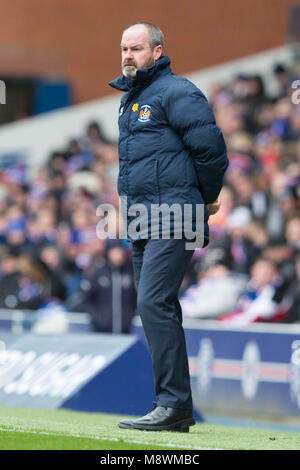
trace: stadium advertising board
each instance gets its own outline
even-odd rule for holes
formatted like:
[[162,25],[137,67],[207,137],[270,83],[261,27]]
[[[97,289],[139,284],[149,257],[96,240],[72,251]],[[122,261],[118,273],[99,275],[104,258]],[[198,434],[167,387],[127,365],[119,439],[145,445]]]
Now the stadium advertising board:
[[[0,331],[0,404],[5,405],[40,408],[65,408],[89,411],[99,411],[127,413],[129,408],[134,413],[145,409],[153,398],[151,385],[152,375],[150,356],[144,345],[135,336],[127,336],[103,334],[96,334],[36,335],[29,333],[24,333],[20,335]],[[135,385],[135,391],[127,386],[127,380]],[[125,387],[129,388],[127,396],[121,389]],[[140,367],[133,368],[133,363]],[[129,393],[133,393],[130,401]]]
[[[221,327],[217,322],[209,321],[195,322],[185,322],[185,332],[187,345],[194,405],[197,411],[202,414],[204,418],[213,415],[222,415],[229,416],[279,420],[286,418],[292,418],[300,423],[300,329],[298,325],[281,325],[253,324],[249,328],[233,329]],[[141,327],[137,321],[134,330],[145,341],[144,335]]]

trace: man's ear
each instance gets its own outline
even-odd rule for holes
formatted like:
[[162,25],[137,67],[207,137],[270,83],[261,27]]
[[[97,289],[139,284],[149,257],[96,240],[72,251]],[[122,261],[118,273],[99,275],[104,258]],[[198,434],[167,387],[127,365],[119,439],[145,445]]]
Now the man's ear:
[[154,51],[154,57],[155,63],[162,55],[162,45],[157,45],[159,46],[155,46]]

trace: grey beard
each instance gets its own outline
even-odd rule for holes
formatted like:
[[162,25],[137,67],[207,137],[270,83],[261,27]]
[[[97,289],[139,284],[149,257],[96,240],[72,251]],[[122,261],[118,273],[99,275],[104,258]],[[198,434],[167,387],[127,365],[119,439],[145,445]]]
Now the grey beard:
[[123,75],[126,77],[134,80],[136,77],[136,73],[138,69],[135,69],[134,71],[127,73],[126,71],[126,67],[123,67],[122,70]]
[[133,80],[136,79],[136,74],[138,70],[142,69],[149,68],[154,65],[155,61],[151,58],[149,61],[144,64],[143,65],[143,66],[139,68],[135,68],[135,71],[128,74],[126,71],[126,66],[123,66],[122,68],[122,72],[124,76]]

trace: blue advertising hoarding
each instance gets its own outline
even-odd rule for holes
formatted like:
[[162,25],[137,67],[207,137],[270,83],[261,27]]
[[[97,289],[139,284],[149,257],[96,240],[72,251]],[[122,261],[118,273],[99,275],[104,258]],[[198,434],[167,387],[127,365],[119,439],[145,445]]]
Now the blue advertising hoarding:
[[65,408],[83,411],[128,414],[145,414],[151,405],[154,395],[152,369],[150,355],[142,341],[133,335],[89,334],[72,334],[40,335],[29,333],[15,334],[0,330],[0,405],[50,409]]
[[[150,355],[140,320],[136,318],[134,322],[133,335],[118,335],[85,333],[86,322],[76,322],[78,330],[82,327],[82,333],[65,333],[49,335],[29,333],[16,320],[6,329],[0,328],[0,404],[8,405],[47,408],[66,408],[89,411],[98,411],[139,415],[148,411],[152,402],[155,398]],[[213,321],[184,321],[193,397],[196,417],[201,420],[213,416],[221,416],[279,421],[288,420],[300,425],[300,325],[253,324],[246,328],[230,328]],[[10,329],[20,332],[16,336]],[[6,358],[6,365],[1,359]]]
[[[194,406],[204,417],[211,414],[260,419],[282,420],[288,418],[300,423],[300,325],[287,325],[253,324],[246,328],[229,328],[212,321],[185,321],[184,326],[188,353]],[[142,340],[146,341],[140,321],[136,318],[134,332],[140,336]]]

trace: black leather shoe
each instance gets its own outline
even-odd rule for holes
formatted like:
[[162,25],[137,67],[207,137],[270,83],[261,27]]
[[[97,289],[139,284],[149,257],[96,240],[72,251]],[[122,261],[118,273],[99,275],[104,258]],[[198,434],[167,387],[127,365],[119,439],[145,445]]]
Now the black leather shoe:
[[193,415],[193,409],[177,409],[169,407],[159,406],[155,403],[153,403],[154,407],[148,414],[140,418],[133,420],[122,420],[119,424],[119,428],[135,429],[153,431],[165,431],[189,432],[189,427],[196,424]]
[[129,420],[125,419],[126,420],[121,420],[119,424],[117,425],[121,428],[129,429],[133,427],[133,420]]

